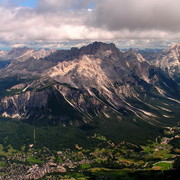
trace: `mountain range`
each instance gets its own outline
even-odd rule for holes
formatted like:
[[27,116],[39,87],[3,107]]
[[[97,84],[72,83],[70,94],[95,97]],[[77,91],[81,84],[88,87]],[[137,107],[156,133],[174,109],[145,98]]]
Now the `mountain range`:
[[136,131],[141,131],[141,135],[145,134],[149,136],[159,129],[164,127],[177,125],[180,109],[179,83],[180,51],[180,43],[174,44],[165,50],[150,52],[132,50],[122,51],[117,48],[114,44],[108,44],[101,42],[96,42],[80,48],[72,48],[69,50],[44,50],[46,49],[35,50],[31,48],[15,48],[8,52],[0,52],[0,115],[4,118],[10,118],[33,123],[47,123],[58,126],[75,126],[88,129],[100,129],[103,134],[114,137],[119,135],[124,138],[140,135]]

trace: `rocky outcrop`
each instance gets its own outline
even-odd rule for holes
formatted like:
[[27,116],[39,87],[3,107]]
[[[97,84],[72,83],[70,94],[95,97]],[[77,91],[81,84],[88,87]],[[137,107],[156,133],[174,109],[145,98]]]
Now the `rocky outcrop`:
[[40,116],[40,117],[46,112],[43,112],[45,107],[47,106],[48,94],[48,92],[47,91],[43,92],[33,92],[27,91],[27,92],[19,94],[12,96],[8,96],[0,100],[0,110],[2,113],[3,111],[2,116],[6,117],[19,118],[31,118],[32,116],[36,117]]

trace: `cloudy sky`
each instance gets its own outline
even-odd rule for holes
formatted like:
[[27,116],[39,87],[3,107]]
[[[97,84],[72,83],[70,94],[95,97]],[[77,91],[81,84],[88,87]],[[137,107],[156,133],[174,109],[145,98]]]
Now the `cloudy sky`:
[[54,47],[61,48],[65,48],[71,45],[75,46],[79,46],[95,40],[108,41],[114,42],[119,46],[129,47],[138,46],[145,46],[149,47],[154,46],[165,46],[170,43],[180,41],[180,0],[0,0],[0,49],[9,47],[30,46],[38,47],[38,46],[50,48]]

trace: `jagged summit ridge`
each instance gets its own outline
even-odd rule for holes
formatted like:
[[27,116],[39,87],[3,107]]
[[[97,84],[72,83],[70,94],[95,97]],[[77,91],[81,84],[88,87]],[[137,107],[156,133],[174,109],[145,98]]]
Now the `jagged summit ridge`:
[[45,60],[55,62],[70,61],[78,58],[84,55],[94,55],[99,56],[104,54],[105,55],[114,53],[118,53],[120,52],[116,46],[113,43],[109,44],[101,42],[95,42],[93,43],[83,47],[79,48],[74,47],[69,50],[58,50],[46,57]]
[[24,47],[20,47],[18,48],[13,48],[12,50],[4,52],[5,53],[0,54],[0,59],[5,60],[12,60],[10,61],[17,60],[26,60],[30,58],[38,59],[43,58],[49,55],[55,51],[54,49],[50,50],[40,49],[37,50],[32,48]]
[[95,42],[93,43],[88,45],[81,48],[80,49],[80,54],[84,55],[85,54],[93,54],[93,55],[97,53],[106,52],[115,53],[119,52],[119,51],[115,45],[115,44],[112,43],[108,44],[101,42]]

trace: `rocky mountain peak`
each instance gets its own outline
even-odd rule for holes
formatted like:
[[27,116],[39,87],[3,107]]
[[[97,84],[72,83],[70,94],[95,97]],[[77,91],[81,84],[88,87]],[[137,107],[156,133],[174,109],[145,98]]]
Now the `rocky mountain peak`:
[[120,52],[119,51],[115,45],[116,44],[111,43],[109,44],[101,42],[94,42],[94,43],[87,45],[89,46],[84,46],[81,48],[80,49],[80,54],[86,54],[90,55],[93,54],[93,55],[105,52],[114,53]]
[[14,48],[8,53],[9,55],[12,54],[17,54],[18,55],[24,53],[28,51],[32,51],[33,49],[32,48],[24,47],[17,47],[19,48]]
[[34,49],[26,47],[17,47],[19,48],[14,48],[10,51],[8,53],[6,59],[16,59],[20,58],[26,54],[30,52],[33,52],[34,50]]
[[101,42],[95,42],[86,46],[84,46],[79,49],[75,47],[74,47],[69,50],[58,50],[51,54],[47,57],[46,56],[45,60],[55,62],[71,61],[75,59],[78,59],[85,55],[94,55],[99,57],[100,56],[107,56],[114,53],[114,54],[118,54],[120,52],[116,46],[113,43],[109,44]]
[[164,55],[167,55],[173,57],[180,62],[180,43],[176,43],[174,44],[173,44],[167,49],[163,51]]

